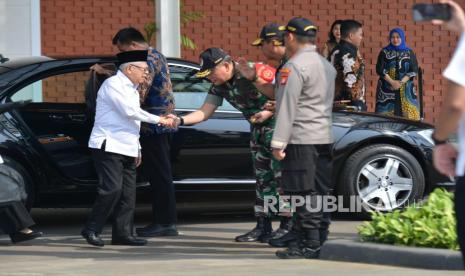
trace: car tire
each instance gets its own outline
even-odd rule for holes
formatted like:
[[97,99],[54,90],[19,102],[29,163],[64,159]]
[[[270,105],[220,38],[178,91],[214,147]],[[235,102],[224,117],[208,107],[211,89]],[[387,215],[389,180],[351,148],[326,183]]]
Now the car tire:
[[32,207],[34,202],[34,188],[32,179],[29,174],[24,168],[24,167],[13,159],[2,155],[2,158],[4,162],[2,165],[5,166],[14,173],[18,173],[16,174],[19,175],[20,179],[23,183],[23,186],[25,190],[26,198],[22,200],[23,203],[29,212]]
[[[350,202],[350,196],[358,196],[361,203],[361,213],[366,215],[368,211],[378,211],[387,212],[404,208],[405,206],[417,203],[422,199],[425,189],[425,178],[421,165],[413,155],[400,147],[388,144],[375,144],[358,150],[349,156],[345,163],[338,185],[339,190],[344,199],[344,203]],[[349,204],[344,204],[345,207]]]

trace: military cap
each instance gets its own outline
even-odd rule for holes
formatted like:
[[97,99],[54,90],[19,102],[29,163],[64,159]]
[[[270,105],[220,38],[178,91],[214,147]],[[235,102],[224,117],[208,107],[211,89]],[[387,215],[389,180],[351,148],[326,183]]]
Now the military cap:
[[305,18],[301,17],[295,17],[288,22],[287,25],[282,27],[281,30],[303,36],[315,36],[317,32],[317,28],[313,22]]
[[214,48],[209,48],[204,51],[200,54],[200,70],[196,74],[197,77],[202,78],[207,77],[211,72],[214,67],[220,63],[227,57],[230,56],[226,53],[222,49],[213,47]]
[[278,46],[283,45],[284,34],[285,34],[284,30],[280,29],[280,25],[276,23],[270,23],[263,26],[263,27],[258,38],[252,42],[253,47],[254,46],[258,46],[262,45],[265,40],[268,39],[273,38],[277,38],[276,42],[275,40],[275,45]]

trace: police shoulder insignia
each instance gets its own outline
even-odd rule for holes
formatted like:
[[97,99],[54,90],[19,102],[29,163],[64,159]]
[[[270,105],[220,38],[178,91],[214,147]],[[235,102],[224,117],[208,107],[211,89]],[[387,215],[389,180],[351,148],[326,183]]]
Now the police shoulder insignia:
[[279,72],[280,74],[280,85],[285,85],[287,82],[287,80],[291,71],[289,68],[282,68],[282,70],[281,68]]

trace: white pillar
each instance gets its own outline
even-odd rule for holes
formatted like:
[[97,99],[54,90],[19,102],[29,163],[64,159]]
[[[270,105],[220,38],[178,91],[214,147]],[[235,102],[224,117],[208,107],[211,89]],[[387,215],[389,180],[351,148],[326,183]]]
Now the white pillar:
[[40,0],[0,0],[0,53],[9,58],[25,56],[36,56],[41,55],[41,38],[40,15]]
[[156,23],[158,28],[157,35],[157,49],[163,54],[168,57],[181,57],[180,34],[180,4],[179,0],[156,0],[156,6],[155,4],[156,14]]
[[38,56],[42,55],[41,50],[41,17],[40,4],[40,0],[31,0],[31,54],[34,56]]

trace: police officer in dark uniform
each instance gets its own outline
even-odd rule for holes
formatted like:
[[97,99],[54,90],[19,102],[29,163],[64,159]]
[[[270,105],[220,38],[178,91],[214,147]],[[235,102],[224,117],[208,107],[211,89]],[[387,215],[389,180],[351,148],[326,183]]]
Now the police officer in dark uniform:
[[311,211],[304,205],[296,208],[296,225],[292,228],[299,236],[298,240],[290,243],[288,249],[275,253],[280,258],[317,258],[322,244],[325,241],[329,225],[329,216],[317,208],[313,209],[317,203],[316,197],[326,195],[331,191],[332,156],[331,152],[333,140],[332,133],[332,110],[336,72],[333,66],[317,52],[315,44],[317,31],[316,27],[309,19],[297,17],[289,21],[286,28],[285,44],[289,59],[279,72],[276,81],[277,111],[277,120],[271,145],[273,149],[273,154],[278,160],[282,160],[282,186],[285,194],[300,197],[310,201]]

